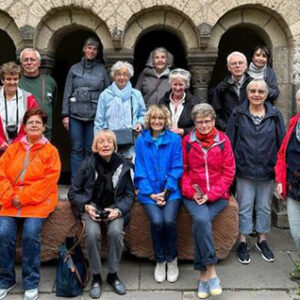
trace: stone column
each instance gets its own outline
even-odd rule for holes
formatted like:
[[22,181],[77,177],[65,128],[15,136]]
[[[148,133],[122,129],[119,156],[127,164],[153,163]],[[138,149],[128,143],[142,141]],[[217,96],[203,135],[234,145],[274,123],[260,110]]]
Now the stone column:
[[129,49],[117,50],[111,49],[107,49],[103,51],[104,53],[104,59],[106,67],[109,73],[111,68],[114,63],[120,60],[122,61],[126,61],[132,64],[133,64],[134,54],[133,50]]
[[192,76],[191,80],[191,84],[195,95],[199,98],[199,102],[203,102],[207,100],[208,85],[211,78],[213,69],[217,59],[217,50],[211,50],[213,51],[191,52],[187,53],[187,60],[188,66]]

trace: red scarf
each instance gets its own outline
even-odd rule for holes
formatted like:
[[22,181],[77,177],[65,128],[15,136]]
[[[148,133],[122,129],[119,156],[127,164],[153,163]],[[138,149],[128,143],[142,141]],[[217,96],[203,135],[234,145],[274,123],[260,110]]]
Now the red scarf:
[[214,126],[213,129],[207,134],[201,134],[198,130],[194,131],[196,132],[196,137],[199,141],[200,139],[201,145],[202,147],[207,149],[208,148],[213,145],[214,141],[214,139],[217,133],[217,130]]

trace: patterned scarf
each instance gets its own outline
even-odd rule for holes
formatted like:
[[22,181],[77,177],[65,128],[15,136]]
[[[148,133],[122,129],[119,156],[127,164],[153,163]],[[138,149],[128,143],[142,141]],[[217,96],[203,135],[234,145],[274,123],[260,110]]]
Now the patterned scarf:
[[213,145],[214,141],[214,139],[217,133],[217,130],[214,126],[213,129],[207,134],[201,134],[197,129],[195,133],[196,134],[196,138],[201,142],[201,146],[206,149]]

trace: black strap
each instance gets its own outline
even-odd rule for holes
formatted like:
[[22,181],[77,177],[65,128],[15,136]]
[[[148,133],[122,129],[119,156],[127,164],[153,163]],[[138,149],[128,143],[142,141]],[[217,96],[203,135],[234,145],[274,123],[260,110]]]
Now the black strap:
[[42,92],[41,97],[41,106],[42,110],[45,110],[45,78],[44,74],[39,75],[41,76],[41,83],[42,87],[41,92]]
[[158,78],[157,81],[156,85],[152,90],[150,93],[150,94],[147,95],[147,96],[149,100],[157,89],[158,91],[159,86],[161,85],[163,80],[160,79],[162,78]]
[[[6,119],[5,121],[7,127],[8,124],[8,113],[6,96],[5,89],[3,89],[4,98],[5,108],[5,115]],[[19,117],[18,100],[18,88],[16,91],[16,125],[18,126],[19,121]]]

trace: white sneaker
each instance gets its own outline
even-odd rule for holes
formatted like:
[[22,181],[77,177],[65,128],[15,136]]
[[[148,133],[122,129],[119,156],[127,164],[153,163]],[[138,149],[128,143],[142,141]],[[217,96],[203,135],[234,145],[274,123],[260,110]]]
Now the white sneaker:
[[160,263],[157,262],[156,265],[154,273],[154,277],[156,281],[160,283],[164,281],[165,281],[166,277],[166,262]]
[[1,299],[5,298],[10,291],[17,285],[15,284],[10,287],[6,289],[0,289],[0,299]]
[[36,288],[37,289],[26,290],[24,296],[24,300],[37,300],[38,298],[38,289]]
[[179,271],[177,263],[177,256],[173,261],[169,262],[167,262],[167,280],[172,283],[176,281],[178,279],[179,275]]

